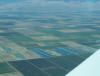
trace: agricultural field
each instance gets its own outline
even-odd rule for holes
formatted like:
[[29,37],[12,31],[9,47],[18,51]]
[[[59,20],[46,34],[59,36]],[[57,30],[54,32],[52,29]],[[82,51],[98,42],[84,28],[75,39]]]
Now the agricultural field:
[[0,3],[0,76],[64,76],[76,67],[97,50],[100,46],[100,2],[89,1],[85,1],[81,2],[82,1],[76,1],[76,2],[72,0],[67,2],[66,0],[50,0],[52,1],[46,0],[1,0]]

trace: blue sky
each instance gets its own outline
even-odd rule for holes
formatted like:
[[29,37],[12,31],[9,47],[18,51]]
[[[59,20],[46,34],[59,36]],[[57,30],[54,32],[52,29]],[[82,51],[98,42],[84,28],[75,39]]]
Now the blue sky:
[[8,4],[9,3],[22,1],[24,0],[0,0],[0,5]]

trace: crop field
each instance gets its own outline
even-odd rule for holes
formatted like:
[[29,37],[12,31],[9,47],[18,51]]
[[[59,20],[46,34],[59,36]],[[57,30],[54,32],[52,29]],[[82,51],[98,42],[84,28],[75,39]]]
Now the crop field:
[[36,0],[1,0],[0,3],[0,76],[64,76],[76,67],[81,63],[88,57],[94,53],[100,46],[100,2],[88,1],[82,1],[81,3],[81,0],[75,2],[74,0],[69,1],[65,0]]

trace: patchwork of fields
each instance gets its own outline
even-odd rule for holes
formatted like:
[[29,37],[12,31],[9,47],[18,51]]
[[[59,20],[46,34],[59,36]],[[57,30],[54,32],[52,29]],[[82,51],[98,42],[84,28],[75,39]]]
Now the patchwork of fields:
[[50,1],[42,0],[44,1],[38,0],[21,0],[16,2],[16,1],[9,2],[10,0],[7,1],[10,3],[3,4],[0,8],[0,76],[63,76],[72,70],[88,57],[96,51],[100,46],[100,8],[97,6],[100,6],[99,3],[89,2],[65,2],[58,0],[60,1]]

